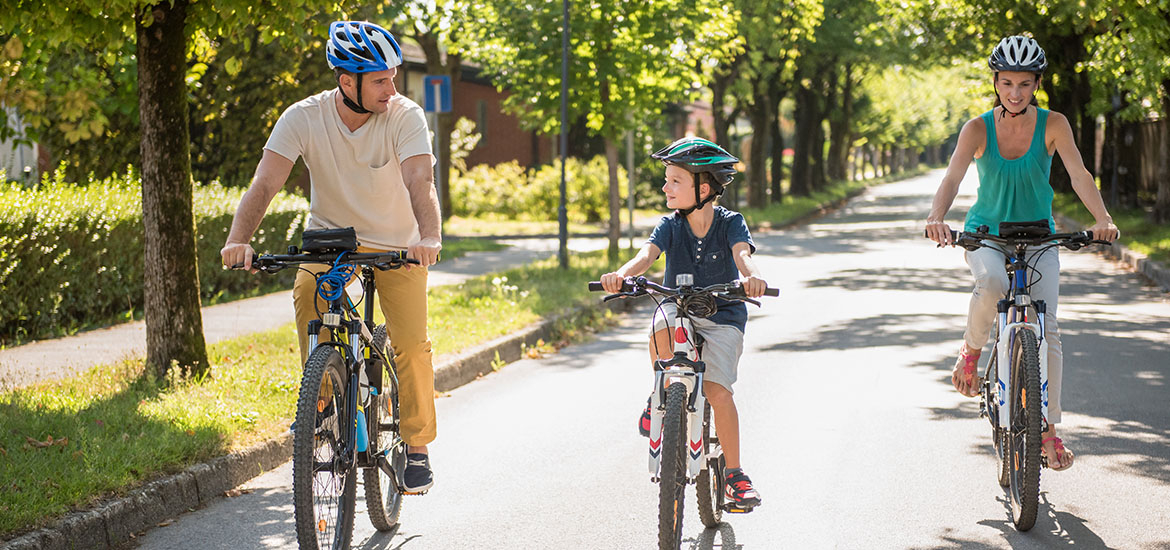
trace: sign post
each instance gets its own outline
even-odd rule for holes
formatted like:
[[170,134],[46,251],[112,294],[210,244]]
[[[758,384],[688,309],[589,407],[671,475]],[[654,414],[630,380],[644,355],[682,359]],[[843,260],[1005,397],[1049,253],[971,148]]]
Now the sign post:
[[424,79],[425,101],[424,109],[427,113],[432,115],[431,122],[434,133],[434,144],[433,149],[436,160],[435,171],[435,178],[436,192],[440,205],[443,201],[443,188],[441,162],[442,153],[440,145],[439,132],[439,114],[451,112],[451,87],[450,78],[445,75],[425,75]]

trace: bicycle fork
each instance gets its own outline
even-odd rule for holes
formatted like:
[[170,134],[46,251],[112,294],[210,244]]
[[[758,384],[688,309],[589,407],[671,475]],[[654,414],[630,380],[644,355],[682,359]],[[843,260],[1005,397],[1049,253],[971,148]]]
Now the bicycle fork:
[[[1044,315],[1046,308],[1043,301],[1031,302],[1028,294],[1018,294],[1014,300],[1000,300],[997,305],[998,314],[997,325],[999,329],[995,351],[998,365],[994,396],[995,403],[1001,411],[1006,407],[1006,401],[1011,389],[1011,355],[1016,335],[1022,330],[1028,330],[1037,336],[1039,358],[1041,398],[1041,416],[1043,423],[1047,425],[1049,399],[1048,394],[1048,343],[1044,336],[1045,322]],[[1011,423],[1010,415],[999,412],[998,417],[999,428],[1010,429]],[[1034,306],[1036,322],[1027,322],[1026,313],[1020,314],[1029,304]],[[1017,315],[1021,315],[1021,320],[1017,321]]]
[[698,355],[691,342],[692,326],[689,319],[679,316],[673,336],[675,348],[673,359],[655,361],[654,390],[651,395],[650,411],[651,417],[648,466],[652,482],[659,482],[662,447],[662,430],[665,413],[665,400],[667,388],[675,382],[684,383],[688,396],[685,408],[687,439],[687,480],[692,483],[706,466],[705,449],[702,439],[703,421],[702,415],[705,408],[705,397],[702,391],[705,365],[691,358]]

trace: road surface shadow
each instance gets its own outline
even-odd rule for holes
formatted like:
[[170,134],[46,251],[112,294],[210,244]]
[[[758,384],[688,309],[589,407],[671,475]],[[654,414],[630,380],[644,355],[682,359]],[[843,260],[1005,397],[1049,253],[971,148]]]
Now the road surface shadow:
[[[961,316],[955,315],[930,315],[931,323],[924,323],[922,313],[908,314],[886,314],[849,320],[845,322],[820,327],[812,332],[799,334],[792,340],[773,344],[762,349],[766,351],[817,351],[829,349],[843,350],[866,349],[874,347],[901,346],[909,347],[941,343],[958,340],[953,331],[941,330],[937,327],[946,326]],[[939,322],[938,318],[951,318],[946,322]]]
[[704,529],[696,539],[683,539],[682,546],[694,550],[712,550],[716,549],[727,550],[739,550],[744,547],[736,543],[734,528],[728,522],[721,522],[717,527]]

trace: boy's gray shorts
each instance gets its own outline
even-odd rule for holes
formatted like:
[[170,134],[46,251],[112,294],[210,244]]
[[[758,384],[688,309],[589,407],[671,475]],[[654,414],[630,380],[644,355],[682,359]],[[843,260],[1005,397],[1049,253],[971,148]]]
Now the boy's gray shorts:
[[[728,325],[718,324],[708,319],[692,318],[693,327],[704,339],[702,359],[706,366],[704,380],[717,383],[733,393],[732,384],[737,380],[738,362],[743,350],[744,335],[738,328]],[[676,320],[676,304],[666,301],[654,314],[651,330],[651,343],[654,334],[669,327],[672,331]]]

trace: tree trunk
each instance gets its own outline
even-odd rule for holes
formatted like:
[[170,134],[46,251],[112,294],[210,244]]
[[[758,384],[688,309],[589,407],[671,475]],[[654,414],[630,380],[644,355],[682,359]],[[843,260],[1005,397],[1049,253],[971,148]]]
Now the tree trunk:
[[793,196],[809,196],[812,191],[811,168],[810,164],[814,133],[812,127],[814,120],[815,100],[815,92],[805,85],[799,71],[796,78],[797,85],[795,96],[795,135],[794,156],[789,191]]
[[[456,120],[453,112],[437,114],[437,127],[433,129],[436,133],[438,140],[438,162],[436,166],[436,181],[443,220],[450,218],[452,208],[450,192],[450,166],[451,135],[454,130]],[[440,49],[438,35],[431,33],[415,33],[413,37],[419,44],[425,55],[428,74],[449,76],[452,98],[458,97],[461,78],[461,56],[449,53],[444,57]]]
[[[185,81],[187,45],[185,23],[188,0],[175,0],[173,4],[162,2],[136,17],[138,84],[141,137],[143,221],[144,225],[144,303],[147,345],[147,367],[161,377],[174,365],[191,374],[204,373],[208,366],[201,316],[192,202],[193,195],[189,149],[188,110]],[[153,20],[149,27],[143,24],[143,19]]]
[[851,133],[853,98],[852,65],[846,64],[839,94],[840,101],[831,107],[831,113],[829,117],[830,131],[830,142],[828,166],[828,176],[830,180],[844,180],[848,179],[849,158],[848,160],[851,138]]
[[773,111],[767,98],[761,97],[749,111],[749,119],[751,123],[752,132],[747,179],[748,185],[747,195],[749,208],[763,208],[767,203],[766,191],[767,187],[767,181],[765,168],[768,157],[767,139],[769,135],[773,116]]
[[609,210],[608,233],[609,244],[608,255],[611,260],[618,260],[620,251],[619,244],[621,234],[620,225],[620,211],[621,207],[620,190],[620,185],[618,177],[619,158],[617,146],[612,139],[606,138],[605,143],[605,148],[608,171],[609,185]]
[[1162,100],[1162,116],[1160,121],[1162,138],[1161,143],[1161,154],[1157,155],[1159,166],[1157,179],[1158,183],[1153,215],[1155,222],[1163,224],[1170,223],[1170,78],[1162,82],[1163,95]]
[[775,113],[770,122],[771,146],[771,157],[772,161],[771,172],[771,193],[770,202],[776,204],[781,202],[783,198],[782,184],[784,171],[784,157],[783,153],[785,145],[780,125],[780,115],[779,104],[784,95],[780,94],[780,99],[774,102],[776,106]]

